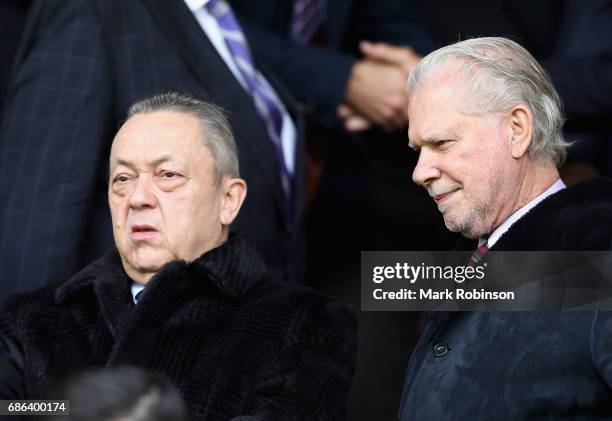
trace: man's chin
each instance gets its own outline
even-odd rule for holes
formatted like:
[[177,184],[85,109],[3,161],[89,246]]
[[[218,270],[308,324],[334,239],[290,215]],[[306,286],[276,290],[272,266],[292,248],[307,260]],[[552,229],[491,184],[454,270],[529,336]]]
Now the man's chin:
[[136,260],[138,261],[131,262],[131,266],[140,272],[146,273],[157,272],[169,261],[162,262],[155,260]]
[[467,224],[463,222],[459,222],[454,219],[444,217],[445,227],[451,232],[458,233],[469,239],[475,239],[481,237],[475,231],[472,224]]
[[173,256],[161,251],[149,249],[147,250],[137,250],[128,254],[124,260],[124,262],[134,270],[140,273],[156,273],[166,264],[174,260]]

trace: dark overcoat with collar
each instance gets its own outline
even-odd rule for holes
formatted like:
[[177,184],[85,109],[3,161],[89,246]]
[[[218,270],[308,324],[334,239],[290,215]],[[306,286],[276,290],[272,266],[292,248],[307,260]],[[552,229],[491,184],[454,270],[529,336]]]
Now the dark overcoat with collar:
[[124,272],[117,251],[112,251],[63,284],[48,286],[35,292],[11,297],[0,315],[0,332],[21,349],[25,384],[21,397],[29,399],[46,397],[55,381],[87,368],[126,365],[133,365],[156,371],[168,377],[178,389],[185,400],[194,420],[223,420],[249,415],[268,420],[342,420],[353,371],[356,348],[354,313],[345,305],[336,303],[309,288],[268,279],[261,257],[242,239],[234,236],[223,245],[207,253],[192,263],[174,262],[168,264],[150,280],[136,306],[130,292],[131,281]]
[[[586,311],[582,312],[466,312],[442,314],[431,318],[411,358],[406,376],[399,419],[403,421],[424,420],[441,420],[608,419],[612,418],[612,316],[609,312]],[[612,238],[612,180],[601,178],[572,186],[548,197],[515,223],[490,250],[526,250],[538,251],[561,250],[609,250]]]
[[205,34],[183,0],[42,0],[33,2],[14,67],[6,102],[5,114],[0,137],[0,263],[0,304],[12,293],[29,291],[48,283],[64,281],[97,258],[114,245],[107,203],[108,161],[111,142],[131,102],[168,89],[180,89],[227,109],[239,152],[240,170],[249,187],[249,195],[231,230],[250,237],[277,278],[300,281],[304,271],[304,239],[303,220],[305,180],[304,149],[301,113],[273,75],[262,69],[295,119],[298,130],[291,216],[283,214],[283,192],[276,154],[251,98],[234,77]]

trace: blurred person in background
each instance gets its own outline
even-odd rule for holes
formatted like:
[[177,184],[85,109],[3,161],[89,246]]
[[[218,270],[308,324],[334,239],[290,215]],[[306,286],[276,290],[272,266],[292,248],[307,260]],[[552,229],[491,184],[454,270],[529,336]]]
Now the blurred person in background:
[[[407,76],[420,57],[436,47],[423,25],[415,1],[319,0],[275,0],[259,3],[240,0],[230,0],[257,55],[266,67],[275,73],[300,104],[306,115],[308,202],[307,222],[309,243],[307,283],[355,307],[360,307],[359,259],[361,250],[424,250],[447,249],[452,243],[452,238],[425,192],[410,183],[410,169],[416,161],[405,140],[407,102],[405,89]],[[415,313],[388,313],[359,312],[358,319],[360,328],[357,370],[349,399],[349,420],[391,419],[397,413],[408,349],[413,348],[417,318]]]
[[[308,284],[356,307],[360,306],[359,259],[361,250],[448,249],[453,241],[426,193],[416,186],[410,187],[410,168],[416,161],[405,140],[406,112],[406,78],[421,56],[436,47],[423,27],[415,1],[319,0],[275,0],[257,3],[240,0],[230,0],[257,56],[284,84],[300,104],[306,115],[308,202],[307,222],[309,245],[307,280]],[[391,419],[396,414],[408,349],[413,349],[416,313],[385,313],[359,312],[358,319],[360,328],[357,370],[349,399],[349,420]]]
[[67,380],[59,386],[59,390],[53,392],[54,399],[69,400],[70,415],[51,418],[55,420],[79,421],[188,421],[187,408],[179,393],[169,380],[160,375],[132,366],[122,366],[113,368],[84,371]]
[[27,12],[32,0],[5,0],[0,3],[0,121],[4,108],[4,104],[9,83],[11,69],[14,58],[17,53],[20,38],[24,29]]

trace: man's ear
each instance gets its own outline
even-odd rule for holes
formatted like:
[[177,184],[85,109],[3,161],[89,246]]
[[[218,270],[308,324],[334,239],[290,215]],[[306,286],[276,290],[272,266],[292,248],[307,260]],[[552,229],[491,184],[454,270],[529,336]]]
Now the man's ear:
[[511,132],[512,134],[510,146],[513,158],[517,159],[522,157],[527,152],[532,141],[533,116],[528,107],[522,104],[519,104],[512,109],[509,117]]
[[231,224],[238,214],[241,207],[245,199],[247,191],[247,187],[246,183],[243,179],[227,177],[223,179],[221,188],[223,193],[220,215],[221,222],[225,227]]

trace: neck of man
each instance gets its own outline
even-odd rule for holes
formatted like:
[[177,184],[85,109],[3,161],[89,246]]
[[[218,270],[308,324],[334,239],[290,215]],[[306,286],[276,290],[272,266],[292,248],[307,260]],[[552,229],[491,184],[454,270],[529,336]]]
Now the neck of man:
[[130,279],[134,282],[142,285],[146,285],[154,275],[158,272],[157,270],[153,271],[140,271],[135,269],[130,266],[125,262],[123,262],[123,266],[124,270]]
[[520,171],[518,188],[513,198],[507,202],[508,206],[500,213],[491,228],[489,232],[494,230],[513,214],[543,193],[555,183],[560,178],[558,170],[555,164],[551,162],[539,163],[530,160]]
[[[149,270],[142,268],[138,268],[132,267],[122,256],[122,264],[126,273],[131,280],[139,284],[146,285],[159,271],[166,264],[170,263],[172,260],[160,263]],[[175,260],[182,260],[188,263],[190,263],[199,258],[206,253],[220,246],[228,240],[229,236],[229,225],[224,225],[219,232],[217,237],[204,247],[204,248],[190,256],[177,256]]]

